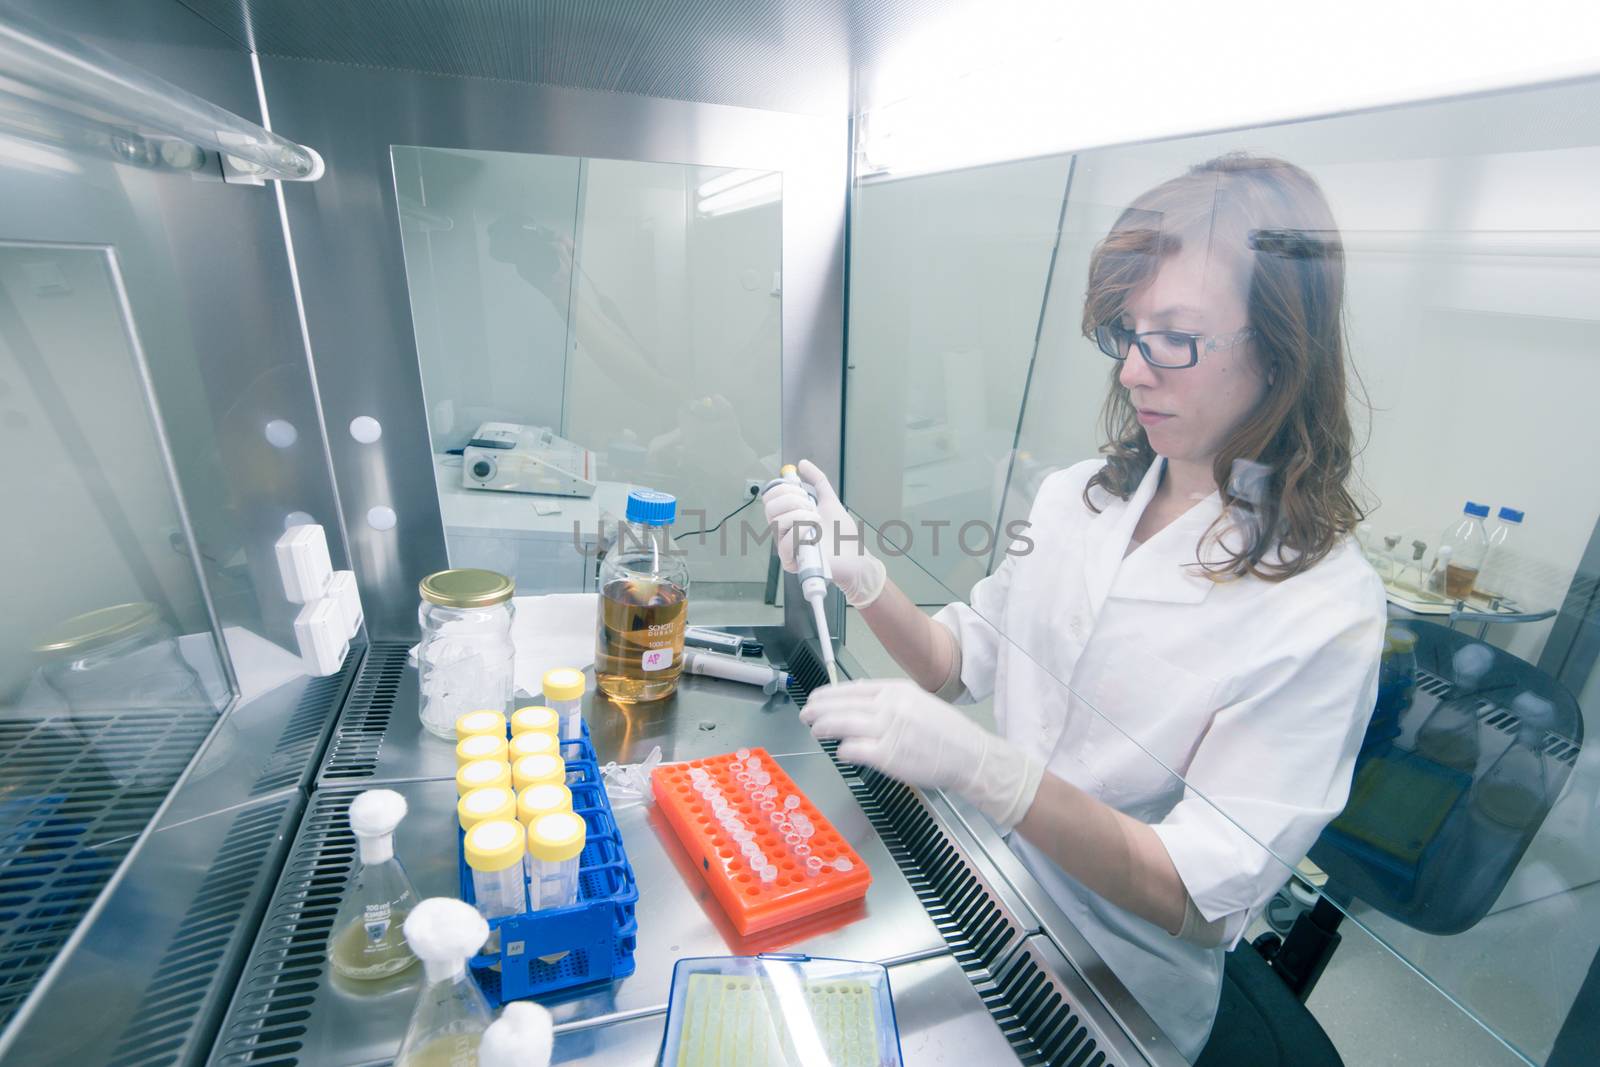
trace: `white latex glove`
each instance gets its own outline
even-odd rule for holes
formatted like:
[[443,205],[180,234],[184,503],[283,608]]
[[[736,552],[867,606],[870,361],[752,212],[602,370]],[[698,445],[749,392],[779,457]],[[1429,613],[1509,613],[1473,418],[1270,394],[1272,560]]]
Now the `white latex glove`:
[[817,739],[839,739],[839,759],[874,768],[909,785],[953,791],[971,801],[1005,833],[1022,819],[1032,804],[1043,773],[1042,762],[979,726],[950,705],[906,679],[854,681],[815,689],[799,714]]
[[[885,587],[886,573],[883,563],[867,551],[859,529],[844,507],[825,475],[808,459],[796,465],[800,478],[815,490],[817,497],[815,504],[802,487],[788,483],[773,486],[763,497],[765,516],[772,529],[782,565],[790,573],[796,573],[795,549],[799,538],[816,539],[831,579],[852,607],[863,608],[875,601]],[[809,522],[811,532],[796,532],[795,526]]]

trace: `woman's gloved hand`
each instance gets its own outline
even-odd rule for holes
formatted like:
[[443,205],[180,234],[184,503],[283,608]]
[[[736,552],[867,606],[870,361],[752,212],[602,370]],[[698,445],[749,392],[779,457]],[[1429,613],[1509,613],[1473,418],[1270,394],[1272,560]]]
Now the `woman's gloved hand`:
[[[867,551],[859,529],[844,507],[825,475],[810,460],[802,460],[797,467],[800,478],[817,493],[815,504],[801,486],[788,483],[773,486],[763,497],[766,519],[773,530],[781,562],[786,571],[796,573],[795,551],[800,537],[817,542],[832,580],[852,607],[863,608],[875,601],[885,587],[886,573],[883,563]],[[803,522],[811,524],[808,529],[796,533],[795,527]]]
[[1043,762],[977,725],[960,712],[907,679],[855,681],[816,689],[799,715],[818,739],[839,739],[838,757],[844,761],[869,766],[913,786],[951,790],[971,801],[1005,833],[1022,819],[1032,804],[1043,773]]

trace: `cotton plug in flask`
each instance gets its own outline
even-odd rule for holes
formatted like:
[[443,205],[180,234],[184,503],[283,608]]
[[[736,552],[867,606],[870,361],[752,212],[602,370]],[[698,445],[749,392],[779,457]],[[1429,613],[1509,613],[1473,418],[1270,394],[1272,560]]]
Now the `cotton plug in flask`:
[[483,1035],[478,1054],[478,1067],[549,1067],[553,1053],[553,1020],[548,1010],[541,1005],[524,1001],[516,1001],[505,1005],[500,1016]]
[[682,667],[689,575],[684,553],[675,548],[667,532],[675,516],[676,498],[653,490],[634,490],[628,497],[626,519],[605,558],[600,575],[601,587],[595,669],[598,688],[613,700],[623,703],[653,701],[674,693]]
[[1437,706],[1418,730],[1415,745],[1416,752],[1439,764],[1472,774],[1478,761],[1480,749],[1477,693],[1481,682],[1493,664],[1494,655],[1486,645],[1472,643],[1457,650],[1451,658],[1454,676],[1450,695]]
[[428,898],[415,907],[405,922],[405,935],[425,967],[423,987],[395,1062],[396,1067],[472,1067],[478,1063],[478,1047],[493,1018],[489,1005],[468,972],[467,961],[481,947],[489,934],[488,922],[470,905],[451,898]]
[[360,866],[338,910],[328,954],[332,970],[348,979],[373,980],[397,973],[414,964],[416,957],[403,936],[403,923],[417,902],[415,890],[393,851],[393,833],[407,811],[406,800],[392,790],[369,790],[358,795],[349,806],[349,823],[358,840]]

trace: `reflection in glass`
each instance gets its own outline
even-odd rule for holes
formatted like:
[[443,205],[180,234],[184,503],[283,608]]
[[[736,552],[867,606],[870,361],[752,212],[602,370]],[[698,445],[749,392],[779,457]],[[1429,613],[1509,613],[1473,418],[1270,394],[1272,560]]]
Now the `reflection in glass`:
[[1416,751],[1441,765],[1471,774],[1476,770],[1480,754],[1478,713],[1482,701],[1478,694],[1479,687],[1494,661],[1494,653],[1482,644],[1470,644],[1456,650],[1452,658],[1454,675],[1449,697],[1441,701],[1417,732]]
[[175,708],[211,706],[197,672],[181,655],[172,627],[162,620],[154,604],[133,602],[100,609],[72,618],[47,634],[36,647],[43,680],[74,713],[141,708]]
[[0,941],[28,950],[11,956],[0,989],[0,1027],[8,1020],[94,900],[211,730],[230,694],[218,635],[213,632],[156,422],[119,275],[108,249],[0,242],[0,431],[9,461],[0,464],[0,490],[8,520],[0,526],[0,553],[8,562],[6,598],[13,607],[0,621],[0,897]]
[[[1026,193],[1059,201],[1070,162],[1070,184],[1045,302],[1004,317],[992,311],[1028,281],[1020,270],[955,283],[953,267],[917,272],[899,249],[959,249],[969,257],[1024,256],[1034,233],[1018,225],[973,237],[966,230],[998,201],[1023,202],[1010,180],[1021,163],[859,185],[853,210],[851,340],[854,383],[882,350],[930,360],[937,350],[918,323],[1038,326],[1038,358],[1015,365],[991,357],[986,388],[991,396],[1016,389],[1014,454],[997,475],[945,471],[947,494],[1005,493],[1002,521],[1028,515],[1048,477],[1097,449],[1106,365],[1079,319],[1094,245],[1133,196],[1188,164],[1245,145],[1300,162],[1325,189],[1344,230],[1350,351],[1373,408],[1356,422],[1356,497],[1370,515],[1365,552],[1382,577],[1396,627],[1416,637],[1390,643],[1375,714],[1344,811],[1311,849],[1334,900],[1492,1033],[1539,1063],[1582,1009],[1574,1000],[1600,951],[1600,751],[1584,740],[1600,695],[1593,644],[1595,513],[1592,467],[1600,430],[1589,409],[1599,384],[1600,325],[1595,318],[1600,204],[1588,192],[1600,170],[1599,86],[1593,82],[1057,158],[1060,173],[1039,161]],[[877,525],[904,513],[882,485],[916,477],[876,411],[852,394],[847,433],[848,500]],[[1358,951],[1350,923],[1325,980],[1336,992],[1311,1002],[1349,1063],[1372,1061],[1365,1023],[1338,1005],[1355,989],[1389,988],[1381,951]],[[1508,519],[1510,550],[1490,549],[1455,620],[1447,586],[1453,528],[1467,499],[1539,517],[1532,527]],[[969,586],[923,539],[898,566],[946,577],[947,592],[921,576],[920,603],[967,598]],[[1494,649],[1494,670],[1474,686],[1451,664],[1454,652],[1475,640]],[[1467,1047],[1476,1029],[1452,1007],[1439,1014],[1442,1041]],[[918,213],[957,180],[968,194],[931,226]],[[1097,677],[1059,676],[1073,697],[1105,710]],[[1026,635],[990,616],[1005,638],[1039,654],[1062,628]],[[1527,692],[1555,708],[1538,734],[1515,704]],[[1187,776],[1180,753],[1149,749]],[[1488,783],[1516,783],[1502,805]],[[1183,628],[1201,643],[1214,638],[1207,627]],[[997,553],[986,573],[1015,570]],[[867,628],[851,619],[852,647]],[[1227,814],[1231,806],[1191,780]],[[1173,701],[1152,697],[1167,716]]]
[[1531,693],[1521,693],[1513,700],[1511,710],[1519,720],[1514,740],[1495,762],[1477,785],[1474,800],[1485,815],[1507,827],[1520,830],[1535,826],[1549,809],[1552,800],[1551,779],[1544,755],[1545,731],[1552,725],[1554,704]]
[[776,173],[651,163],[396,146],[392,151],[411,299],[442,510],[453,565],[490,568],[514,577],[519,593],[595,590],[595,558],[603,551],[604,529],[622,519],[628,488],[640,486],[674,494],[680,503],[674,538],[687,555],[703,605],[765,596],[770,548],[735,523],[701,536],[750,499],[747,483],[773,478],[779,465],[782,176]]

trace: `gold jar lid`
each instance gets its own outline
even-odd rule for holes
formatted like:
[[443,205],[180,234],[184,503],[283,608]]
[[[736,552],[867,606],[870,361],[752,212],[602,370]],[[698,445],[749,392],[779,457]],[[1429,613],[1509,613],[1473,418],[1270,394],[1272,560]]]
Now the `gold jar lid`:
[[160,620],[156,605],[146,602],[137,602],[110,606],[85,613],[67,620],[46,633],[34,649],[39,653],[57,653],[83,651],[108,643],[116,639],[153,626]]
[[511,599],[515,591],[515,585],[511,578],[489,570],[466,568],[459,568],[432,573],[419,582],[419,592],[423,599],[436,605],[453,608],[481,608],[503,603]]

